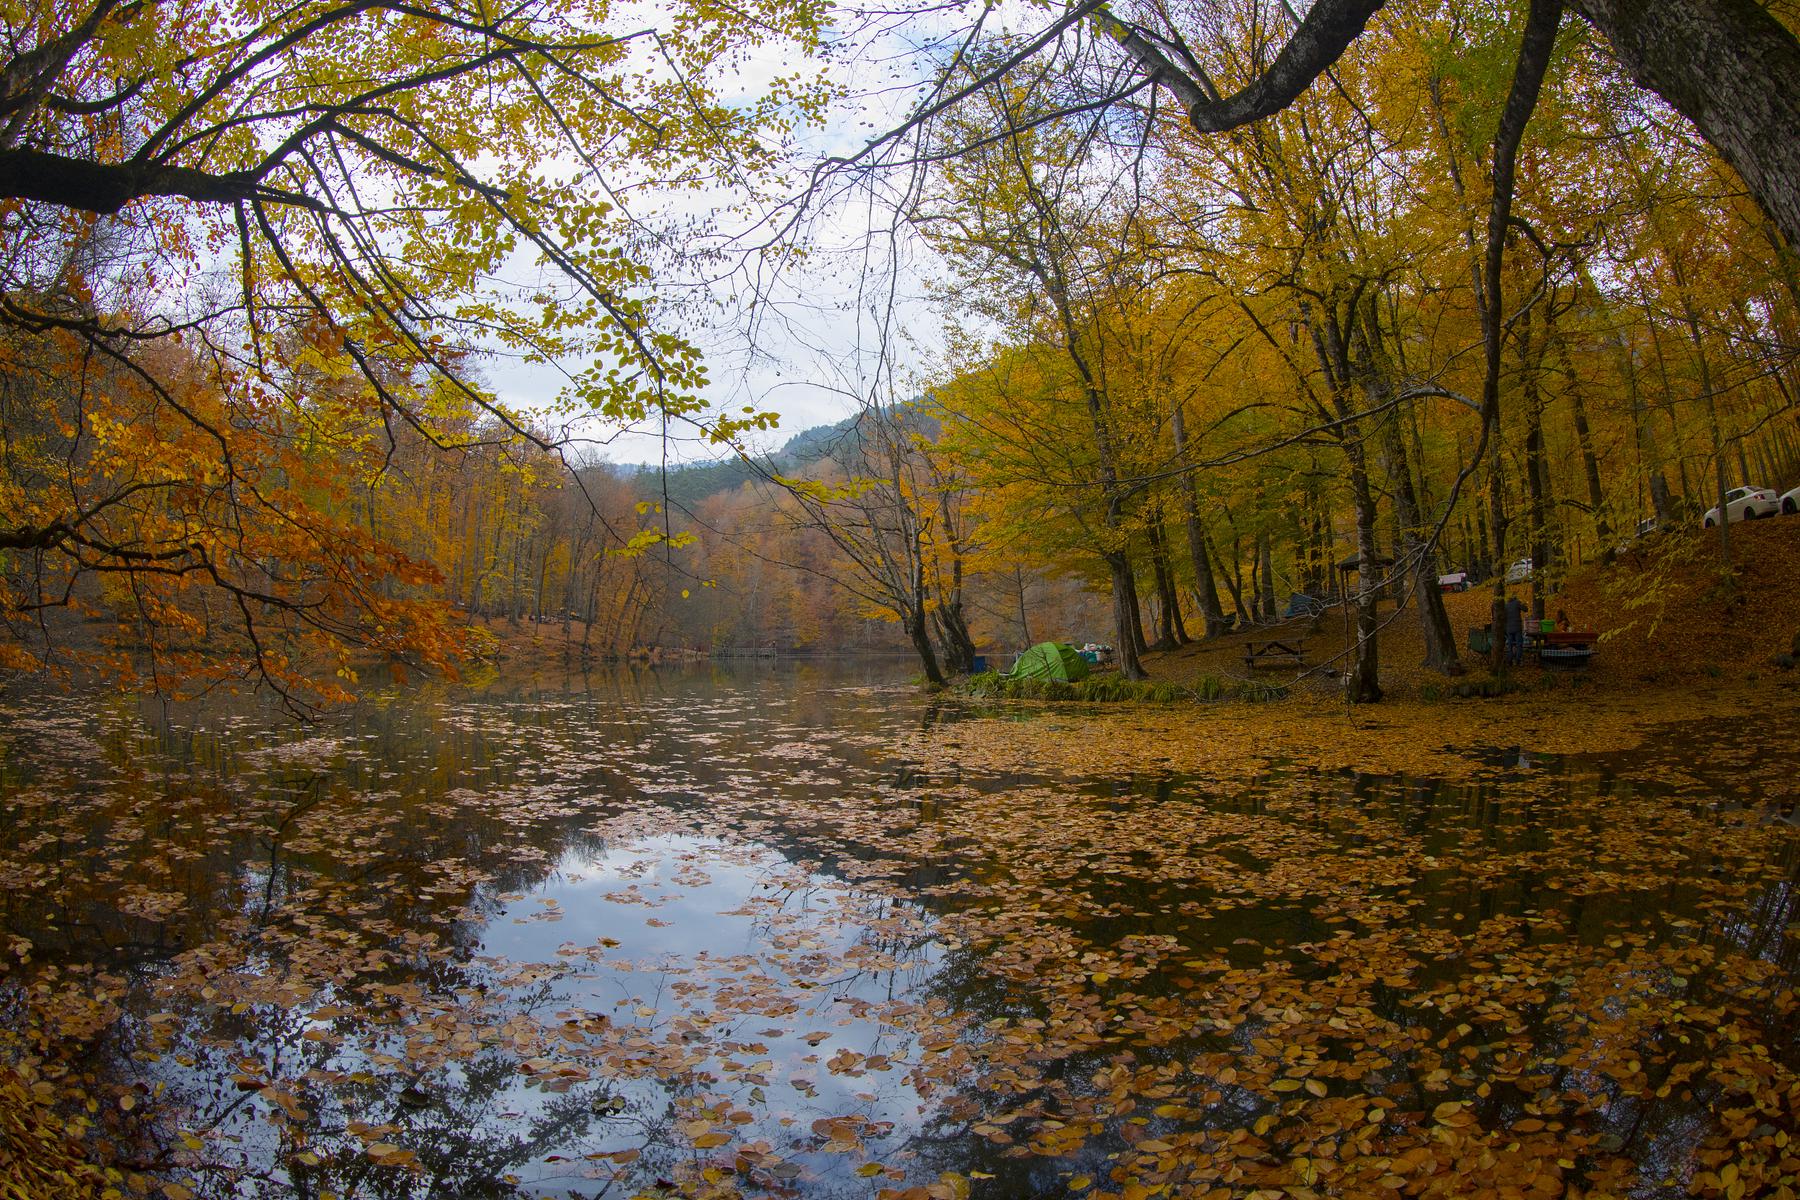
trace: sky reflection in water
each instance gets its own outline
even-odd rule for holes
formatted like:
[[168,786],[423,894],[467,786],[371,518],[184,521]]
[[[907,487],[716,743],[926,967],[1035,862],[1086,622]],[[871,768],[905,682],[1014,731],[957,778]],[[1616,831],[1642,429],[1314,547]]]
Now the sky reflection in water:
[[[50,841],[6,843],[16,879],[5,926],[37,946],[37,961],[112,969],[127,981],[124,1018],[108,1043],[110,1086],[158,1098],[168,1122],[138,1135],[189,1187],[217,1196],[627,1195],[670,1179],[690,1191],[734,1184],[753,1194],[869,1195],[875,1187],[979,1181],[988,1195],[1051,1194],[1128,1161],[1155,1161],[1162,1139],[1227,1133],[1298,1102],[1326,1107],[1393,1095],[1392,1112],[1470,1102],[1505,1039],[1478,1032],[1426,1082],[1317,1041],[1341,1036],[1294,1006],[1335,989],[1359,1039],[1463,1034],[1454,1008],[1468,972],[1525,951],[1574,965],[1676,948],[1678,930],[1701,928],[1785,972],[1791,889],[1766,892],[1746,916],[1710,917],[1680,866],[1740,767],[1735,755],[1661,747],[1704,781],[1663,801],[1614,773],[1655,763],[1579,764],[1472,747],[1481,780],[1457,785],[1282,766],[1222,783],[1164,773],[1060,781],[895,759],[883,750],[901,733],[959,718],[874,668],[782,668],[524,680],[470,693],[441,688],[379,696],[333,727],[295,731],[240,703],[160,715],[94,699],[9,701],[0,769],[15,807],[71,794]],[[1618,1097],[1589,1117],[1602,1146],[1637,1136],[1646,1170],[1674,1177],[1709,1129],[1690,1108],[1653,1116]],[[1567,859],[1570,845],[1627,853],[1641,834],[1676,882],[1649,898]],[[1405,987],[1363,977],[1362,945],[1411,947]],[[1529,1089],[1484,1100],[1494,1123],[1535,1122]],[[1253,1049],[1283,1024],[1308,1046],[1303,1064]],[[1533,1026],[1516,1052],[1553,1059],[1567,1047]],[[1646,998],[1671,988],[1659,966],[1632,970]],[[1649,814],[1643,830],[1613,829],[1613,812]]]

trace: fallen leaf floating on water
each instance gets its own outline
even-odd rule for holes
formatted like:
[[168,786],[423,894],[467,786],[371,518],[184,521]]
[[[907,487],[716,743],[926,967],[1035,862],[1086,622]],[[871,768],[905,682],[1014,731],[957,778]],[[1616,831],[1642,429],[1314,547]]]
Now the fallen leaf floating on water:
[[[1088,1195],[1621,1194],[1642,1188],[1668,1122],[1685,1123],[1679,1176],[1694,1195],[1778,1195],[1793,1184],[1800,1099],[1794,1060],[1794,829],[1762,807],[1796,766],[1779,736],[1794,714],[1699,754],[1644,734],[1647,704],[1595,702],[1580,721],[1531,696],[1467,710],[1392,705],[1378,725],[1300,701],[1242,710],[1069,712],[1027,721],[976,716],[882,745],[891,762],[933,762],[935,782],[920,790],[856,767],[862,735],[793,737],[792,788],[750,748],[714,742],[712,767],[733,780],[698,807],[654,797],[701,790],[679,770],[639,757],[648,802],[619,807],[547,778],[435,799],[437,827],[422,827],[404,805],[338,789],[292,818],[278,900],[266,910],[255,876],[212,937],[178,955],[153,982],[161,1012],[136,1024],[140,1057],[215,1066],[259,1116],[307,1140],[292,1161],[320,1170],[345,1160],[318,1124],[350,1094],[389,1096],[340,1135],[372,1169],[401,1175],[417,1163],[412,1117],[458,1101],[457,1075],[490,1063],[550,1096],[573,1092],[610,1139],[578,1157],[639,1187],[662,1171],[684,1196],[766,1195],[834,1170],[895,1196],[956,1197],[1050,1159],[1069,1191]],[[8,801],[32,812],[35,833],[0,847],[8,887],[52,912],[105,908],[154,926],[211,901],[192,864],[267,840],[291,802],[250,792],[225,804],[197,789],[148,806],[126,776],[80,794],[40,785]],[[534,892],[569,837],[645,851],[589,894],[622,922],[554,946],[554,962],[481,961],[461,983],[416,972],[452,954],[462,925],[507,911],[577,912]],[[14,933],[7,977],[29,981],[30,1021],[9,1035],[45,1061],[128,1024],[126,978],[59,966],[66,935],[46,924]],[[673,959],[628,948],[622,921],[745,867],[764,874],[736,915],[759,930],[743,951]],[[845,1105],[902,1093],[983,1172],[932,1169],[893,1124],[850,1110],[783,1117],[769,1097]],[[670,1086],[680,1157],[624,1121],[645,1083]],[[527,1010],[519,997],[556,994],[598,971],[635,984],[608,1013],[560,1002]],[[1559,752],[1634,751],[1559,775],[1520,765],[1518,753],[1445,753],[1444,746],[1515,746]],[[114,1090],[76,1136],[145,1117],[145,1092]],[[315,1052],[235,1056],[236,1031],[262,1023]],[[925,978],[878,1003],[843,990],[845,977],[907,978]],[[229,1147],[209,1132],[183,1135],[191,1163],[225,1162]],[[121,858],[115,846],[155,845],[150,816],[182,830],[166,853]],[[435,837],[483,821],[489,847],[466,857]],[[61,1069],[52,1095],[114,1087]],[[547,759],[582,755],[573,732],[551,733]],[[398,914],[387,882],[403,873],[417,902]],[[82,870],[50,870],[51,848],[75,846],[75,853]],[[882,1045],[851,1041],[841,1020],[884,1031]],[[357,748],[342,740],[307,751],[315,766]],[[1393,780],[1396,767],[1452,782]],[[398,861],[371,847],[417,848]]]

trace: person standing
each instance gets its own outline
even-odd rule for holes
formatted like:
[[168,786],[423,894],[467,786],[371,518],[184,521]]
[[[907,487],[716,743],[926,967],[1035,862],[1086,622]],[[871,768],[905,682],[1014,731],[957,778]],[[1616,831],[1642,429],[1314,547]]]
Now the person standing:
[[1524,649],[1524,603],[1514,594],[1509,596],[1505,608],[1505,657],[1508,665],[1516,666],[1522,664]]

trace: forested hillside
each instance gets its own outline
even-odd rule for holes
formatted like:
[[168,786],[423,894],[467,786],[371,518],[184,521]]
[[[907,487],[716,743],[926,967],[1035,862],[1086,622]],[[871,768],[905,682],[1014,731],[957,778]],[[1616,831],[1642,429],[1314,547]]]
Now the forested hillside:
[[[102,9],[43,51],[45,89],[17,92],[0,404],[7,433],[0,510],[6,666],[24,671],[94,665],[163,685],[248,681],[331,696],[373,656],[447,669],[487,644],[467,618],[554,627],[570,654],[592,659],[649,650],[912,648],[933,680],[1043,636],[1113,641],[1130,676],[1141,652],[1278,616],[1295,591],[1357,604],[1352,694],[1380,697],[1377,594],[1409,602],[1434,670],[1462,666],[1436,591],[1441,572],[1518,578],[1540,610],[1570,564],[1609,555],[1650,526],[1700,523],[1733,486],[1800,483],[1800,270],[1765,175],[1743,176],[1658,96],[1632,85],[1607,15],[1444,2],[1347,24],[1306,79],[1219,133],[1202,94],[1249,95],[1281,46],[1347,5],[1337,0],[1294,32],[1253,3],[1195,15],[1068,12],[1036,43],[996,34],[936,67],[930,102],[856,158],[819,164],[801,209],[843,182],[911,171],[893,229],[937,257],[925,277],[949,349],[910,378],[884,370],[846,422],[801,434],[766,462],[742,448],[777,415],[710,401],[708,368],[665,284],[732,255],[703,222],[649,219],[614,203],[644,173],[779,193],[797,121],[825,113],[830,93],[782,75],[760,101],[712,111],[701,87],[740,55],[813,48],[817,14],[790,6],[658,52],[683,62],[681,86],[642,76],[643,112],[673,113],[650,139],[634,110],[588,109],[556,39],[583,25],[558,9],[531,36],[409,12],[380,34],[420,58],[317,86],[300,124],[234,55],[295,69],[370,52],[335,16],[318,29],[271,16],[214,56],[151,67],[165,91],[132,99],[107,91],[142,39],[172,44],[189,31]],[[719,461],[646,474],[599,461],[608,431],[660,425],[699,439]],[[503,403],[481,372],[506,357],[565,371],[559,394]],[[512,109],[475,112],[447,103],[459,81],[493,73]],[[578,192],[539,188],[570,153],[596,172]],[[422,142],[418,119],[375,100],[408,95],[442,126]],[[501,283],[529,245],[543,287]],[[760,254],[797,265],[811,248],[775,240]],[[72,171],[67,187],[32,182],[31,163]],[[1717,522],[1719,570],[1735,561],[1729,522]],[[596,62],[639,45],[594,34]],[[402,203],[373,202],[357,185],[366,173]]]

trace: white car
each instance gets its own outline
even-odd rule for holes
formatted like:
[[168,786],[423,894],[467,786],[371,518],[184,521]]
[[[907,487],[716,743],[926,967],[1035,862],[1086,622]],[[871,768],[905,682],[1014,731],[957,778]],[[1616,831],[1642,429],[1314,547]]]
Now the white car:
[[1793,514],[1800,513],[1800,486],[1782,494],[1779,501],[1781,512],[1785,514]]
[[1508,585],[1523,583],[1530,579],[1533,572],[1533,559],[1528,556],[1514,561],[1506,570],[1505,581]]
[[[1726,510],[1729,521],[1734,521],[1778,515],[1782,510],[1780,498],[1770,489],[1753,486],[1745,486],[1732,489],[1726,493]],[[1718,523],[1720,509],[1716,506],[1706,511],[1703,520],[1703,527],[1712,528]]]
[[1631,552],[1639,543],[1661,531],[1662,526],[1658,518],[1653,516],[1640,521],[1631,535],[1615,545],[1614,551],[1617,555]]

